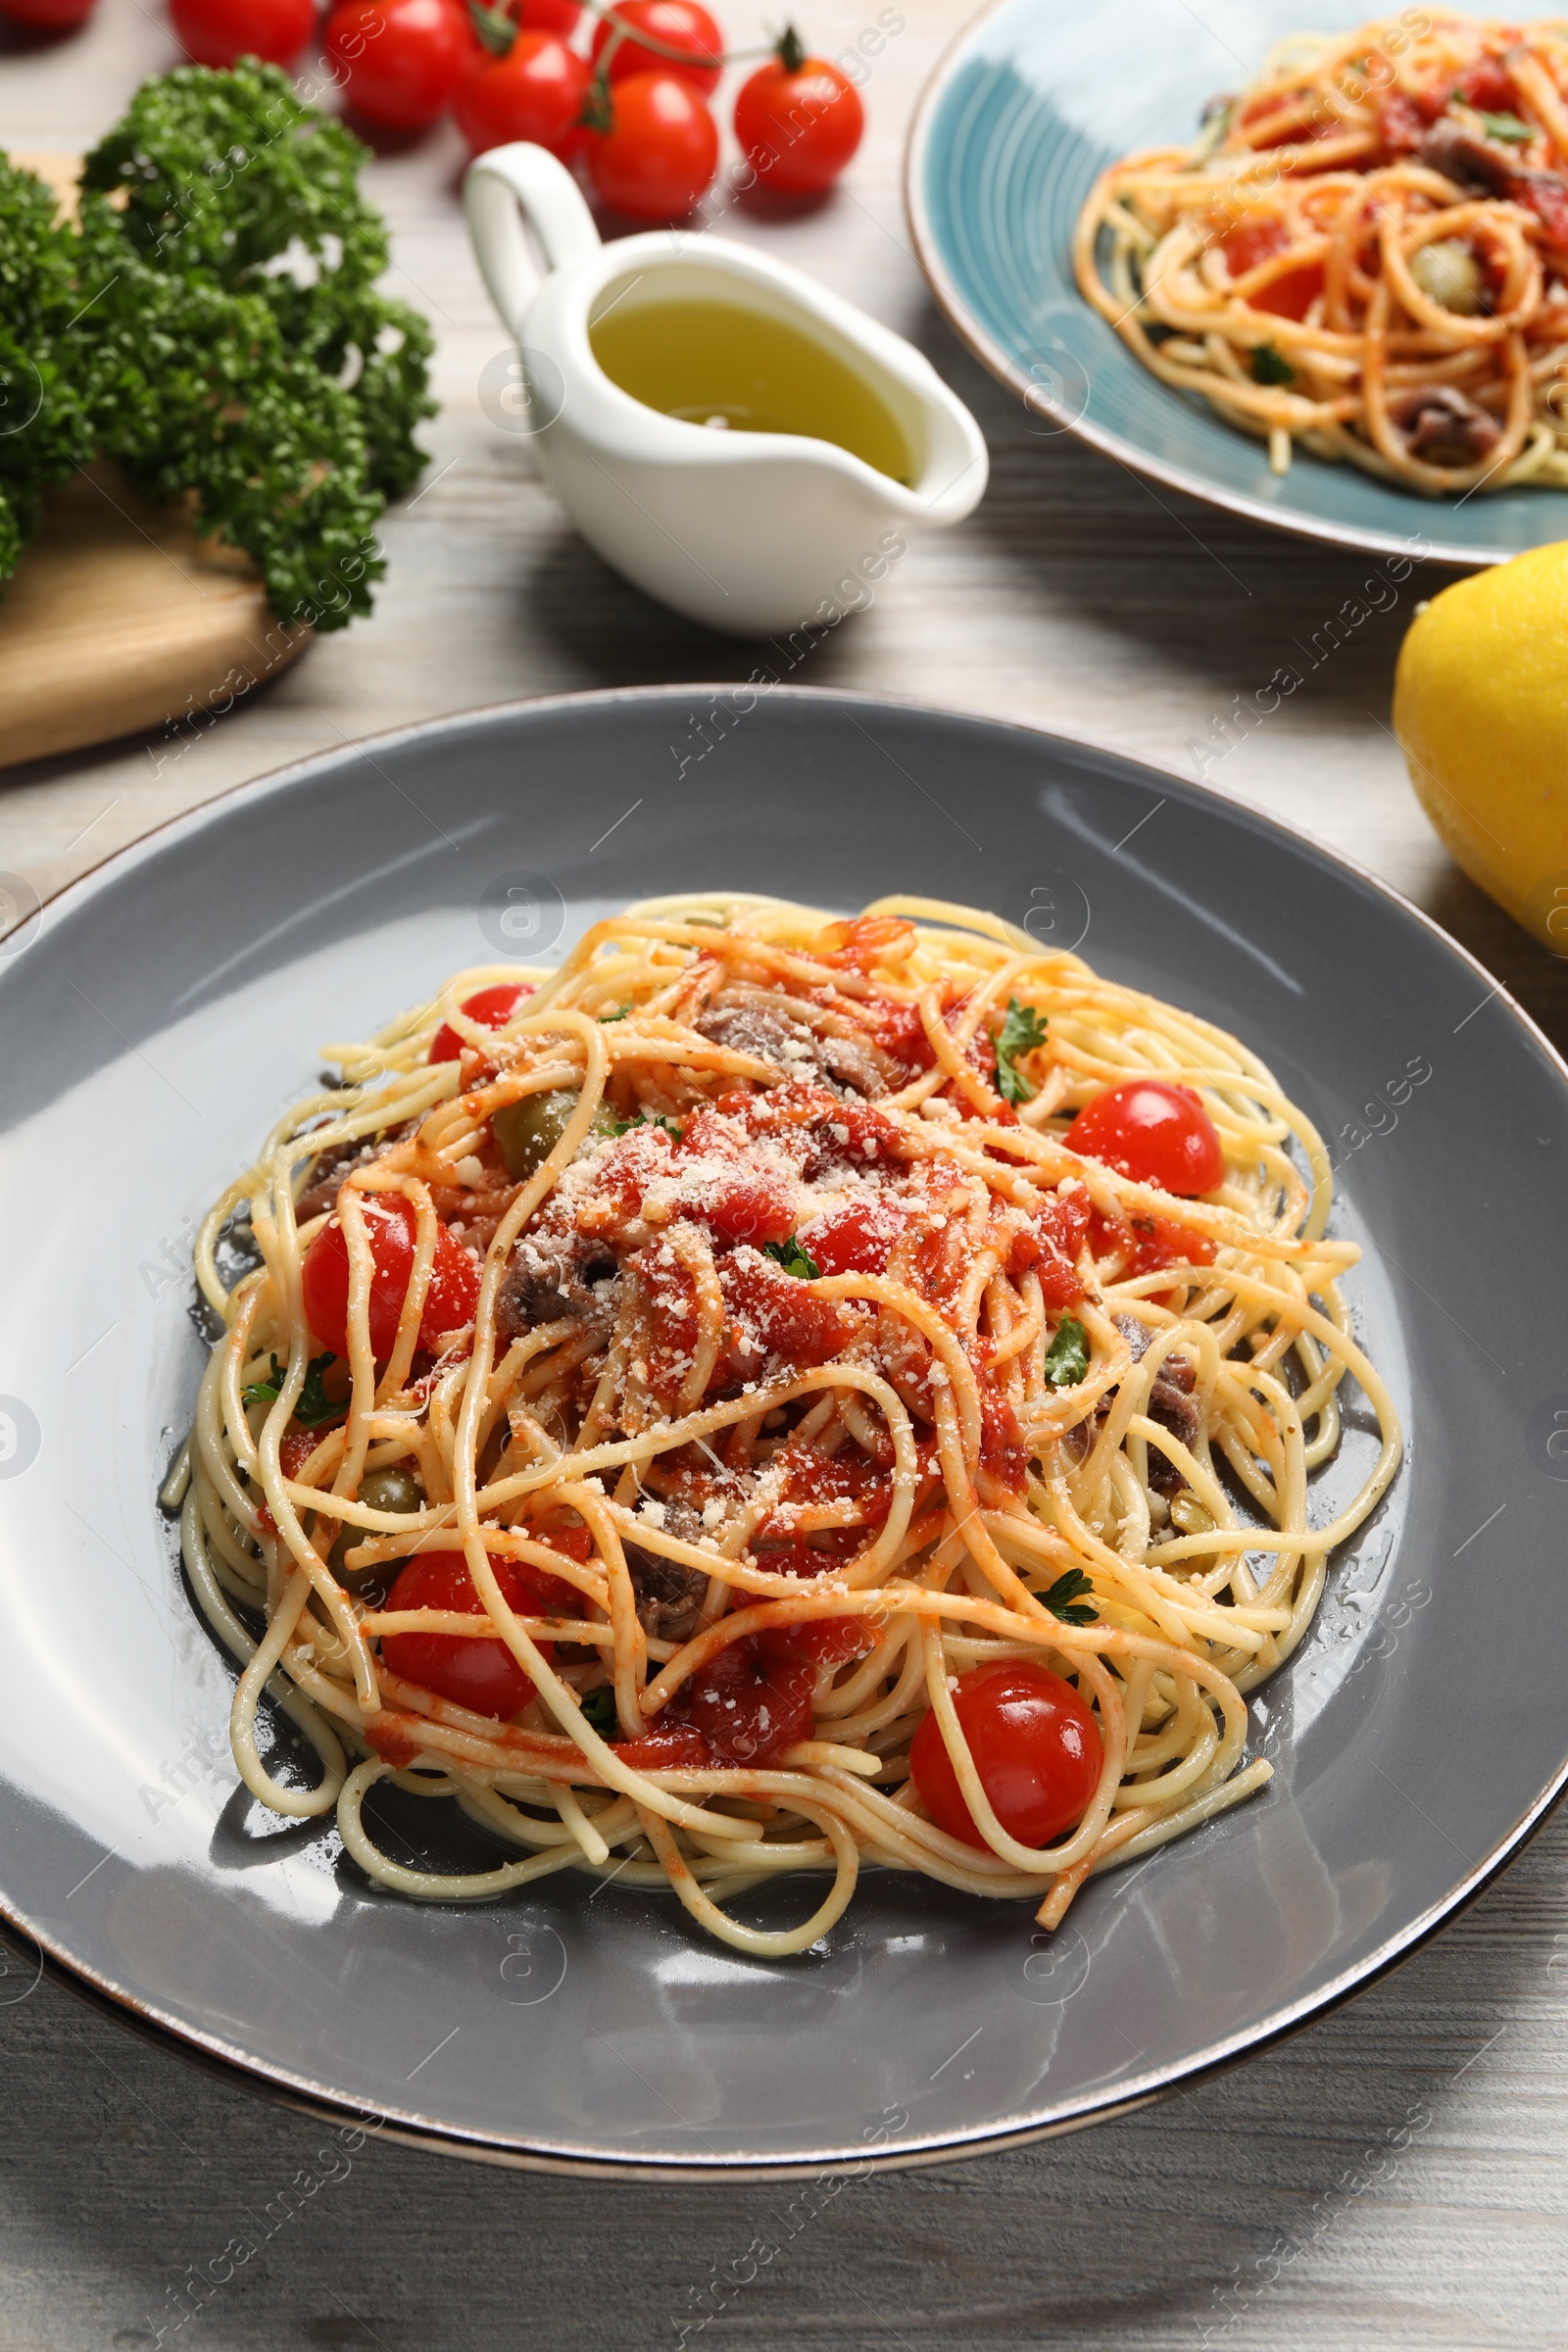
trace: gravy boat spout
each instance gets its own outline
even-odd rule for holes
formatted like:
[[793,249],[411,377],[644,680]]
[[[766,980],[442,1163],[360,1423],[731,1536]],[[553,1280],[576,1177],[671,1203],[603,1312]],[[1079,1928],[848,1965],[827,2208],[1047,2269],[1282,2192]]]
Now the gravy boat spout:
[[[605,246],[571,174],[542,148],[520,142],[482,154],[467,171],[464,194],[474,250],[500,317],[519,347],[531,436],[543,473],[583,535],[605,559],[650,595],[715,629],[750,637],[837,622],[905,553],[911,528],[952,525],[972,512],[987,486],[987,449],[973,418],[914,347],[795,269],[708,232],[649,231]],[[693,317],[715,318],[711,305],[732,313],[738,341],[786,330],[806,339],[824,381],[856,378],[855,397],[884,421],[887,447],[904,453],[898,474],[811,431],[724,427],[731,418],[667,413],[622,387],[596,356],[595,332],[613,316],[617,338],[631,330],[655,359],[678,359]]]

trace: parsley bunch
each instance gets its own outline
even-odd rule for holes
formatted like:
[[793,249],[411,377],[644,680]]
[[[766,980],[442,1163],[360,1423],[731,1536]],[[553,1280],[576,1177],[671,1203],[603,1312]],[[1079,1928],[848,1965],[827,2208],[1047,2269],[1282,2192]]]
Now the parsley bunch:
[[98,456],[115,459],[137,489],[158,501],[190,500],[197,527],[245,550],[259,566],[275,615],[330,631],[370,609],[370,584],[386,568],[370,535],[387,497],[409,488],[425,462],[412,431],[435,408],[426,391],[431,335],[418,314],[375,291],[388,258],[385,226],[356,186],[367,152],[340,126],[302,103],[277,68],[246,63],[227,72],[185,66],[144,84],[121,122],[86,160],[78,226],[55,221],[53,197],[33,176],[0,160],[0,578],[9,575],[38,521],[42,492]]

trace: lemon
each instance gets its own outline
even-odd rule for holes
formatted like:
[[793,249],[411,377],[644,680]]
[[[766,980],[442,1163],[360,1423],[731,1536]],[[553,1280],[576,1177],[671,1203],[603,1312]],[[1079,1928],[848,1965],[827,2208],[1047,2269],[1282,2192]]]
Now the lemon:
[[1418,797],[1446,847],[1465,872],[1553,952],[1568,956],[1568,542],[1542,547],[1446,588],[1416,614],[1401,647],[1396,680],[1393,721]]

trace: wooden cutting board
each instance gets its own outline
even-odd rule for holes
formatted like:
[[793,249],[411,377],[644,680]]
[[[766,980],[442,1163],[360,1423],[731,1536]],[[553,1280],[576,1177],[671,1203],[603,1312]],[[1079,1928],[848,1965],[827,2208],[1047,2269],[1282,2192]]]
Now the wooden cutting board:
[[0,764],[31,760],[187,719],[195,712],[225,707],[295,659],[311,636],[308,629],[285,630],[273,619],[255,570],[245,556],[197,535],[185,514],[139,499],[113,468],[95,466],[50,496],[42,525],[11,580],[0,586]]
[[[185,509],[160,507],[134,494],[115,467],[95,466],[48,497],[43,522],[11,580],[0,584],[0,765],[36,759],[220,709],[294,660],[310,638],[309,629],[284,630],[272,617],[255,568],[244,555],[197,535]],[[65,211],[74,203],[74,159],[17,156],[55,187]]]

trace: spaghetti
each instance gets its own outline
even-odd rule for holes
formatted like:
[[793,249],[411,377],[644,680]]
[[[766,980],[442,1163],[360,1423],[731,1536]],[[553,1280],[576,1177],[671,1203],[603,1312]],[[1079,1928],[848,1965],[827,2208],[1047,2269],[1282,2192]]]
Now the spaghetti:
[[[912,1870],[976,1895],[1030,1898],[1054,1927],[1086,1876],[1174,1838],[1263,1786],[1269,1764],[1245,1760],[1248,1691],[1292,1654],[1313,1619],[1329,1561],[1395,1476],[1401,1439],[1385,1386],[1354,1341],[1337,1283],[1357,1250],[1325,1235],[1332,1182],[1319,1137],[1237,1041],[985,913],[889,898],[850,923],[766,898],[707,894],[645,903],[595,926],[557,970],[469,970],[368,1044],[329,1048],[343,1082],[293,1108],[206,1217],[195,1253],[200,1290],[221,1320],[187,1446],[166,1488],[196,1597],[240,1666],[231,1742],[246,1787],[283,1816],[335,1815],[346,1850],[374,1882],[416,1898],[484,1899],[565,1867],[673,1891],[723,1941],[760,1955],[804,1950],[844,1912],[862,1860]],[[455,1805],[513,1853],[464,1877],[410,1867],[377,1844],[365,1799],[377,1782]],[[1375,1467],[1349,1505],[1312,1527],[1310,1477],[1337,1449],[1345,1376],[1366,1396],[1382,1433]],[[831,1871],[831,1886],[796,1928],[749,1925],[734,1902],[784,1872]],[[318,1784],[279,1779],[256,1744],[264,1690],[317,1749]]]
[[1555,24],[1504,24],[1412,11],[1345,35],[1300,35],[1284,42],[1242,95],[1216,104],[1199,140],[1118,161],[1099,178],[1076,226],[1073,263],[1082,293],[1160,380],[1209,400],[1228,420],[1268,440],[1273,470],[1287,471],[1295,445],[1433,495],[1528,484],[1568,485],[1568,428],[1561,412],[1568,363],[1568,28]]

